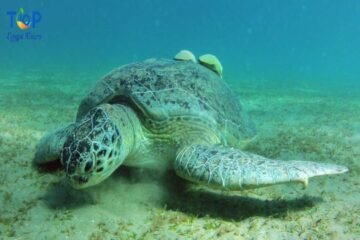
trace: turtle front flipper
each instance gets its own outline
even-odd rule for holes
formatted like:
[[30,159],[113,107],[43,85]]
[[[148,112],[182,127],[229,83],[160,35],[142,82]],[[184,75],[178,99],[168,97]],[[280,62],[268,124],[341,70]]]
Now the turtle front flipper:
[[34,161],[35,164],[43,164],[56,160],[60,158],[60,154],[64,143],[65,142],[68,135],[74,128],[75,124],[72,124],[64,128],[59,129],[53,132],[51,132],[47,134],[41,139],[36,147],[36,151]]
[[175,172],[181,177],[190,181],[216,188],[220,188],[230,190],[238,190],[282,183],[291,182],[302,182],[306,188],[308,182],[308,178],[316,176],[336,174],[347,172],[348,168],[343,166],[332,164],[311,162],[307,161],[284,161],[268,159],[258,155],[245,152],[236,149],[219,146],[198,146],[189,146],[184,148],[179,151],[175,162]]

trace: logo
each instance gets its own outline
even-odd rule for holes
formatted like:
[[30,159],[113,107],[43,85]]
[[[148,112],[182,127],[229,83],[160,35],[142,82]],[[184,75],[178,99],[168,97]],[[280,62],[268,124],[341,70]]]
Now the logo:
[[[12,31],[7,33],[7,39],[11,42],[18,42],[22,40],[40,40],[43,36],[40,34],[34,34],[35,30],[41,22],[42,16],[40,12],[36,11],[26,12],[24,8],[20,7],[17,11],[10,10],[5,13],[8,15],[9,21],[9,27]],[[16,32],[17,29],[21,30],[21,34]]]

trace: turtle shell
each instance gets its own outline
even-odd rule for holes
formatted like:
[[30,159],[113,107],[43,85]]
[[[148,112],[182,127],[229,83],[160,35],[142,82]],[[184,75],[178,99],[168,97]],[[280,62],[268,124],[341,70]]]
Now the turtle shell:
[[149,122],[159,124],[170,119],[181,117],[183,119],[197,119],[207,124],[216,130],[225,143],[233,143],[233,145],[242,140],[250,137],[254,135],[254,126],[247,116],[242,107],[237,96],[233,93],[224,80],[212,71],[201,65],[190,61],[180,61],[164,59],[149,59],[144,61],[128,64],[115,69],[100,80],[95,87],[82,101],[78,109],[77,120],[81,119],[89,110],[98,105],[104,103],[116,103],[127,104],[133,108],[143,123],[151,129]]

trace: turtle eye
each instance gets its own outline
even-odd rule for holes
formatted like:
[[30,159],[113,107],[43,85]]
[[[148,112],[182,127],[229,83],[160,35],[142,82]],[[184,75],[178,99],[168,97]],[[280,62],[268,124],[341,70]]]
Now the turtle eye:
[[97,157],[102,157],[106,155],[106,150],[104,149],[102,150],[97,153]]

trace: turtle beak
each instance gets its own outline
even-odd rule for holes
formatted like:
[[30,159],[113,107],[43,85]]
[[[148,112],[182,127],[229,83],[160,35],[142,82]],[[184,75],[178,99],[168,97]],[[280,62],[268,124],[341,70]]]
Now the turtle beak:
[[80,189],[88,187],[88,182],[89,178],[85,176],[73,175],[75,176],[72,176],[68,178],[70,183],[72,187],[76,189]]

